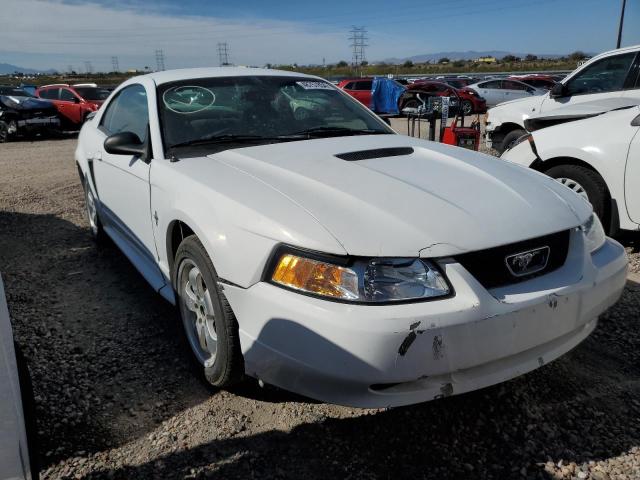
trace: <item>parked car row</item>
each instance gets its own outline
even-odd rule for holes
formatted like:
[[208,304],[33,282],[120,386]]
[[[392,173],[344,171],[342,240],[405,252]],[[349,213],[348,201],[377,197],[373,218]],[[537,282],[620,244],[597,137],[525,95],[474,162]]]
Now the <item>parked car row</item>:
[[0,143],[5,142],[16,136],[33,136],[39,134],[45,134],[57,133],[63,130],[76,130],[80,128],[89,114],[96,111],[109,95],[112,89],[101,88],[94,84],[58,84],[39,87],[34,89],[29,87],[0,86]]
[[[398,108],[401,112],[406,108],[417,108],[429,97],[449,97],[452,108],[461,108],[465,115],[486,112],[486,101],[475,90],[465,87],[457,88],[447,83],[438,81],[418,80],[405,86],[405,91],[398,100]],[[345,79],[338,83],[338,87],[342,89],[367,107],[371,107],[373,82],[373,78],[356,78],[354,79]]]

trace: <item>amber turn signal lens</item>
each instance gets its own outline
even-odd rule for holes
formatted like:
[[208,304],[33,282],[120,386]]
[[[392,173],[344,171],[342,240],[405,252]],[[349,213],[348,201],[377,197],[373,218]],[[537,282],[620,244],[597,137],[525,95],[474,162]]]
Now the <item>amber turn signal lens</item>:
[[359,299],[357,274],[351,269],[291,254],[282,254],[272,274],[272,281],[285,286],[298,290],[324,296],[349,300]]

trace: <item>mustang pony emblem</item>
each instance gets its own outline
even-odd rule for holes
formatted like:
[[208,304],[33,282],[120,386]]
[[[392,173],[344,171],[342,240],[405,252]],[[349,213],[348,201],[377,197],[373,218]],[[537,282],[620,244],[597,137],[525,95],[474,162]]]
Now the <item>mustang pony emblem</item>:
[[547,245],[539,248],[514,254],[506,257],[505,260],[506,265],[512,275],[518,277],[527,275],[538,272],[544,269],[548,262],[550,254],[550,249]]

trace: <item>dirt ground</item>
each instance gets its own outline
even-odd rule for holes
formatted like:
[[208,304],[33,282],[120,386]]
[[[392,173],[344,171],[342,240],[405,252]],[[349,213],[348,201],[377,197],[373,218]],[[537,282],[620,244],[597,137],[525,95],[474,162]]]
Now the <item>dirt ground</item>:
[[[318,403],[271,388],[264,389],[249,381],[232,391],[217,391],[206,386],[193,370],[184,352],[175,311],[150,288],[115,246],[97,248],[91,240],[83,212],[82,192],[73,158],[74,139],[0,144],[0,270],[4,279],[16,338],[30,364],[37,401],[40,461],[45,479],[327,478],[354,479],[401,478],[494,478],[570,478],[623,479],[640,478],[640,284],[630,281],[621,301],[601,318],[600,326],[582,345],[560,359],[518,379],[480,391],[410,407],[387,410],[361,410]],[[623,239],[638,270],[638,236],[628,236]]]

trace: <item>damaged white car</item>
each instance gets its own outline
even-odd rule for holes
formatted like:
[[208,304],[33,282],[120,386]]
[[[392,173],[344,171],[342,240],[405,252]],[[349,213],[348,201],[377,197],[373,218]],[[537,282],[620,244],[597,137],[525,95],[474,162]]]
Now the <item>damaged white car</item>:
[[130,79],[120,86],[82,129],[76,153],[91,229],[98,239],[108,234],[160,294],[178,306],[191,349],[212,384],[224,387],[246,375],[327,402],[364,407],[399,406],[470,391],[513,378],[557,358],[585,339],[596,326],[599,315],[618,299],[626,281],[627,261],[623,247],[607,237],[587,201],[543,174],[474,152],[398,135],[354,99],[320,78],[267,70],[224,68],[159,72]]

